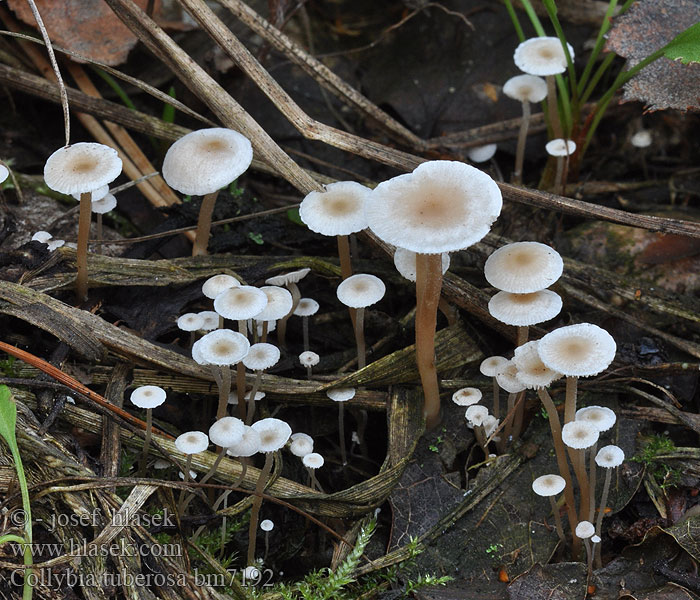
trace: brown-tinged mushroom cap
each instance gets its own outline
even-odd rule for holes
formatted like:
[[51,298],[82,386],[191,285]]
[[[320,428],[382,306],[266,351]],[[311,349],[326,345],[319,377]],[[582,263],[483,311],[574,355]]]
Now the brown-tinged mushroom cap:
[[266,453],[278,450],[284,446],[292,433],[290,427],[286,422],[279,419],[271,418],[265,418],[252,424],[251,427],[257,431],[260,435],[260,452]]
[[159,386],[149,385],[137,387],[131,394],[130,400],[134,405],[140,408],[152,409],[157,407],[164,403],[166,399],[166,391]]
[[191,132],[176,141],[168,150],[164,159],[162,171],[163,177],[170,187],[184,194],[201,196],[215,192],[228,185],[248,169],[253,157],[252,147],[249,140],[238,132],[224,128],[210,128]]
[[241,286],[227,289],[217,295],[214,301],[214,307],[216,312],[223,317],[232,320],[246,320],[257,316],[267,306],[268,298],[264,291],[252,286]]
[[299,209],[300,219],[313,231],[327,236],[348,235],[365,229],[367,225],[364,209],[365,201],[372,190],[356,182],[345,181],[328,184],[324,192],[311,191],[303,200]]
[[[531,75],[547,76],[562,73],[567,69],[567,60],[560,40],[556,37],[549,37],[543,36],[526,40],[519,44],[514,53],[514,62],[521,71]],[[571,45],[567,43],[567,48],[572,61],[574,57],[574,51]]]
[[480,372],[487,377],[494,377],[503,369],[507,366],[509,361],[505,357],[499,356],[491,356],[483,360],[480,365]]
[[540,77],[527,74],[512,77],[506,81],[503,87],[503,93],[510,98],[523,102],[536,103],[543,101],[547,96],[547,86],[545,80]]
[[513,361],[511,360],[497,373],[496,378],[498,385],[504,390],[509,393],[518,393],[527,388],[517,377],[517,367]]
[[117,201],[115,196],[108,193],[98,199],[93,198],[91,201],[91,211],[96,214],[105,214],[113,210],[117,205]]
[[613,445],[609,445],[600,449],[596,455],[595,461],[598,466],[602,468],[614,468],[622,464],[625,458],[624,451],[619,446]]
[[264,286],[259,289],[267,296],[267,303],[264,309],[259,313],[252,317],[257,321],[272,321],[280,319],[286,316],[291,311],[293,304],[293,298],[290,292],[284,288],[276,286]]
[[223,448],[227,448],[238,442],[242,437],[245,430],[245,424],[240,419],[233,417],[223,417],[215,422],[209,429],[209,438],[212,443]]
[[560,255],[553,249],[547,245],[531,241],[523,241],[509,244],[498,249],[489,256],[484,265],[484,274],[488,282],[497,289],[513,293],[523,294],[530,293],[545,289],[558,280],[563,271],[563,261]]
[[592,537],[595,533],[595,526],[590,521],[584,520],[578,523],[575,529],[575,534],[577,538],[583,539],[587,539]]
[[566,446],[575,449],[582,449],[589,448],[598,441],[599,433],[597,429],[592,425],[584,421],[572,421],[563,425],[561,434],[562,440]]
[[566,485],[564,478],[555,474],[549,474],[538,477],[532,482],[532,489],[537,495],[545,497],[550,496],[554,496],[562,492]]
[[312,367],[317,365],[320,361],[320,356],[316,353],[312,351],[303,351],[299,356],[299,360],[301,365],[305,367]]
[[605,330],[593,324],[583,323],[559,328],[545,335],[539,342],[538,350],[541,358],[545,365],[569,377],[586,377],[596,375],[606,369],[615,357],[616,345],[614,338]]
[[555,380],[561,377],[561,374],[545,366],[541,360],[538,351],[538,347],[539,341],[532,341],[519,346],[515,351],[513,361],[517,368],[516,378],[529,389],[537,389],[549,386]]
[[365,209],[370,229],[383,241],[418,253],[435,254],[462,249],[474,244],[485,236],[500,213],[502,206],[501,192],[494,180],[485,173],[469,165],[455,161],[430,161],[421,164],[410,174],[400,175],[379,184],[371,193],[365,205]]
[[82,142],[58,149],[48,159],[44,168],[44,178],[48,187],[55,191],[66,194],[83,193],[90,192],[108,184],[118,177],[122,169],[122,162],[117,153],[113,148],[102,144]]
[[[210,364],[222,366],[231,365],[238,363],[245,357],[249,350],[250,344],[245,336],[237,332],[227,329],[220,329],[211,332],[203,336],[198,342],[198,350],[205,361]],[[195,354],[193,344],[193,358]]]
[[318,302],[311,298],[301,298],[298,303],[295,309],[293,314],[297,316],[304,317],[308,317],[314,315],[319,310],[320,306]]
[[517,294],[501,291],[495,294],[489,302],[488,307],[490,314],[499,321],[514,326],[530,326],[550,320],[560,313],[562,306],[561,297],[556,293],[547,289],[525,294]]
[[265,370],[270,368],[276,364],[280,358],[280,350],[274,345],[267,343],[256,343],[251,345],[247,355],[242,360],[245,367],[251,370]]
[[460,389],[453,393],[452,397],[452,401],[459,406],[470,406],[479,402],[482,398],[482,393],[479,389],[471,387],[466,387]]
[[340,283],[337,289],[337,298],[344,304],[352,308],[364,308],[373,304],[382,299],[386,291],[386,288],[382,280],[375,276],[370,274],[356,274],[347,278]]
[[176,448],[184,454],[196,454],[205,451],[209,444],[209,439],[207,435],[200,431],[189,431],[177,437],[174,443]]
[[587,421],[597,428],[599,432],[605,432],[612,428],[616,422],[616,416],[614,411],[606,407],[600,406],[590,406],[577,410],[575,414],[575,420],[580,421]]
[[177,325],[179,329],[190,332],[193,331],[197,331],[201,329],[204,322],[203,318],[200,314],[196,313],[187,313],[180,316],[177,320]]
[[211,277],[206,280],[202,286],[202,293],[207,297],[214,300],[219,294],[228,289],[241,286],[240,282],[233,276],[226,274],[220,274]]

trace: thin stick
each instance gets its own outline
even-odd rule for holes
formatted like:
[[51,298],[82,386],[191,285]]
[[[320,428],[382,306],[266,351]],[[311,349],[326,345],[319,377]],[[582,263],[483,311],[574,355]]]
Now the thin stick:
[[563,167],[564,161],[562,155],[555,158],[557,159],[556,166],[556,171],[554,183],[553,187],[553,191],[557,191],[561,189],[562,183],[563,171]]
[[521,346],[527,343],[529,335],[529,326],[517,326],[517,347]]
[[[345,280],[353,274],[350,251],[349,244],[349,237],[346,235],[341,235],[337,236],[336,235],[342,280]],[[355,309],[349,307],[348,309],[353,326],[355,328],[356,320],[356,309]]]
[[587,557],[587,586],[592,576],[593,556],[594,550],[591,549],[590,541],[587,537],[584,541]]
[[[303,316],[302,319],[303,343],[303,350],[308,352],[309,348],[309,322],[308,324],[309,316]],[[309,377],[310,379],[310,372]]]
[[87,300],[88,290],[88,269],[87,260],[89,236],[91,221],[91,204],[92,192],[81,193],[80,200],[80,207],[78,229],[78,235],[76,257],[77,271],[76,284],[76,295],[79,303]]
[[517,185],[522,184],[522,179],[524,160],[524,156],[531,112],[530,102],[523,100],[522,105],[523,114],[519,131],[517,144],[515,165],[513,175],[513,183]]
[[[192,462],[192,454],[188,454],[187,456],[183,474],[183,479],[184,483],[190,482],[190,473]],[[185,499],[186,491],[184,487],[180,492],[177,511],[179,516],[182,517],[184,513],[184,509],[186,508]]]
[[569,448],[569,454],[571,458],[576,477],[579,485],[580,493],[580,500],[581,504],[579,512],[579,520],[586,520],[589,513],[589,503],[590,499],[589,482],[585,461],[585,449],[573,449]]
[[262,503],[262,494],[272,469],[274,453],[268,451],[265,455],[265,461],[264,466],[260,473],[255,490],[255,495],[252,506],[249,527],[249,536],[247,556],[246,566],[254,564],[256,543],[256,538],[260,508]]
[[294,312],[298,305],[301,296],[300,291],[296,283],[290,282],[285,286],[292,295],[292,306],[287,314],[283,318],[279,320],[277,327],[277,341],[279,346],[286,349],[286,332],[287,322]]
[[[245,402],[246,394],[246,390],[245,367],[241,361],[236,366],[236,390],[238,398],[238,418],[244,421],[247,419]],[[246,320],[238,320],[238,329],[241,334],[248,337]]]
[[204,196],[201,202],[195,239],[192,251],[192,256],[206,255],[209,239],[211,227],[212,217],[216,200],[219,192],[217,191]]

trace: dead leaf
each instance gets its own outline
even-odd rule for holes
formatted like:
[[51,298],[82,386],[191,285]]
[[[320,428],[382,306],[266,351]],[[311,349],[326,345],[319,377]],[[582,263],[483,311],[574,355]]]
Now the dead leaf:
[[[135,46],[137,39],[103,0],[64,0],[57,2],[50,0],[36,0],[36,4],[52,43],[100,62],[114,66],[124,62],[130,50]],[[8,0],[8,7],[14,11],[18,18],[35,28],[36,22],[26,0]],[[138,5],[145,9],[148,0],[135,0]],[[157,15],[160,2],[156,1],[154,11]]]
[[[677,35],[697,22],[700,11],[700,0],[639,0],[621,17],[617,19],[609,34],[606,48],[628,59],[630,66],[634,66],[643,59],[669,42]],[[624,86],[623,101],[643,101],[651,111],[671,108],[681,110],[692,110],[700,108],[700,64],[685,65],[662,57],[645,68]]]

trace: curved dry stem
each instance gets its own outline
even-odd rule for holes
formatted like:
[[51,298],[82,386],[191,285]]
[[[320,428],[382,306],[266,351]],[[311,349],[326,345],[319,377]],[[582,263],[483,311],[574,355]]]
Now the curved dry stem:
[[265,461],[264,466],[260,473],[255,490],[255,495],[252,506],[249,527],[249,539],[246,565],[254,565],[256,542],[256,537],[260,510],[262,503],[262,494],[264,490],[272,468],[274,455],[271,451],[265,454]]
[[[350,251],[349,240],[349,236],[346,235],[342,236],[336,236],[337,240],[338,251],[341,271],[341,277],[343,281],[353,274]],[[353,327],[355,327],[356,315],[356,310],[352,308],[348,308]]]
[[493,397],[493,416],[500,420],[500,387],[498,384],[496,377],[492,377]]
[[217,191],[203,197],[201,202],[196,232],[194,244],[193,242],[192,256],[206,255],[210,233],[212,217],[216,200],[219,192]]
[[524,160],[524,156],[531,112],[530,102],[524,101],[522,104],[523,114],[519,131],[516,153],[515,165],[513,175],[513,184],[522,184],[522,179]]
[[[244,421],[246,420],[246,403],[245,405],[246,390],[245,367],[242,362],[236,363],[236,390],[238,398],[238,418]],[[246,320],[238,320],[238,331],[248,339],[247,325]]]
[[81,193],[79,208],[78,238],[77,242],[76,259],[77,273],[75,285],[75,289],[78,302],[83,302],[87,300],[88,290],[88,269],[87,260],[89,236],[91,223],[91,206],[92,192]]
[[416,299],[417,303],[416,318],[416,359],[424,394],[424,416],[426,420],[426,427],[430,428],[435,426],[440,421],[440,403],[439,388],[435,363],[435,353],[434,338],[436,329],[437,313],[442,284],[441,254],[416,254]]

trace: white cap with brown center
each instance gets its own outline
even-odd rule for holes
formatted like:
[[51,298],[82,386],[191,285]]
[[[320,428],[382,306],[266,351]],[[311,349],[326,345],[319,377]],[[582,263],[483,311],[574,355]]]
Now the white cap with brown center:
[[[547,76],[562,73],[567,69],[567,62],[561,41],[556,37],[549,37],[543,36],[526,40],[519,44],[514,53],[514,62],[521,71],[531,75]],[[572,61],[574,57],[573,47],[567,43],[567,48]]]
[[511,326],[529,326],[547,321],[558,315],[562,308],[562,299],[558,294],[550,290],[544,289],[536,292],[521,294],[515,294],[503,291],[496,293],[490,300],[488,305],[489,313],[498,320]]
[[299,215],[302,221],[313,231],[327,236],[348,235],[362,230],[368,226],[364,210],[365,202],[370,193],[371,189],[358,183],[346,181],[328,184],[324,192],[310,192],[303,200],[299,209]]
[[568,377],[583,377],[594,376],[606,369],[615,357],[616,345],[614,338],[605,330],[593,324],[583,323],[559,328],[545,335],[539,342],[538,351],[544,364]]
[[44,168],[44,178],[48,187],[55,191],[65,194],[78,194],[90,192],[108,184],[118,177],[122,169],[122,162],[117,153],[113,148],[102,144],[82,142],[58,149],[48,159]]
[[509,244],[498,249],[489,256],[484,265],[484,275],[488,282],[497,289],[513,293],[521,294],[530,293],[545,289],[558,280],[563,271],[563,261],[560,255],[553,249],[547,245],[532,241],[524,241]]
[[382,299],[386,291],[386,288],[382,280],[375,276],[370,274],[355,274],[342,281],[337,288],[337,298],[344,304],[352,308],[364,308],[373,304]]

